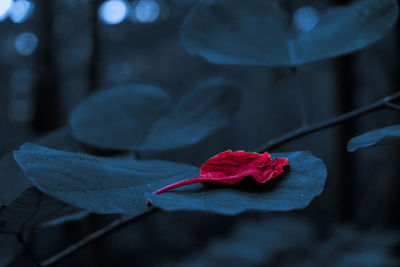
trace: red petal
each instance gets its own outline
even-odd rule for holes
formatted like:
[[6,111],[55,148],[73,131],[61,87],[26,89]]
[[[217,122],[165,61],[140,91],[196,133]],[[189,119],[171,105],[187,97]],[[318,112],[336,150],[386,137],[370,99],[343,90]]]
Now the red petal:
[[233,152],[229,150],[217,155],[209,159],[201,168],[200,177],[207,178],[211,180],[218,180],[223,183],[230,184],[236,183],[248,176],[252,176],[258,183],[263,183],[277,176],[283,172],[283,167],[289,164],[288,160],[279,158],[273,160],[272,162],[270,155],[266,152],[262,154],[241,151]]
[[290,164],[289,163],[288,159],[282,158],[275,158],[272,162],[270,155],[266,152],[262,154],[241,151],[233,152],[230,149],[217,155],[209,159],[206,163],[202,165],[199,178],[194,178],[178,182],[157,190],[154,194],[159,194],[180,186],[200,182],[214,182],[226,184],[234,184],[239,182],[248,176],[252,176],[258,183],[264,183],[280,175],[283,171],[283,167]]

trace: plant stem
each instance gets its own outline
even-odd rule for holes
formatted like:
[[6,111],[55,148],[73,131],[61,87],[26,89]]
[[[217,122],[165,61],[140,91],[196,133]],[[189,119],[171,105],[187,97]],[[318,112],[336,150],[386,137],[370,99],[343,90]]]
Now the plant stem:
[[193,178],[177,182],[170,185],[164,187],[154,192],[154,194],[161,194],[168,191],[173,189],[179,187],[186,185],[202,182],[211,182],[209,178],[204,178],[201,177],[197,178]]
[[400,105],[389,102],[387,102],[386,105],[388,108],[395,109],[396,110],[400,110]]
[[304,127],[299,128],[285,134],[277,138],[272,139],[264,144],[254,151],[261,153],[278,146],[298,138],[318,131],[323,129],[328,128],[348,120],[356,118],[373,111],[381,109],[387,107],[387,103],[400,99],[400,91],[394,94],[381,99],[375,102],[357,109],[351,111],[330,119]]
[[29,247],[26,243],[23,237],[23,234],[21,233],[16,233],[16,238],[20,244],[21,244],[24,249],[24,250],[29,256],[34,264],[38,267],[42,267],[42,265],[33,254]]
[[41,264],[42,267],[50,266],[73,254],[82,248],[90,244],[103,238],[119,229],[147,216],[155,212],[160,210],[156,208],[152,208],[148,211],[137,216],[129,217],[124,217],[116,220],[106,226],[91,234],[85,237],[74,244],[70,246],[58,253],[43,261]]

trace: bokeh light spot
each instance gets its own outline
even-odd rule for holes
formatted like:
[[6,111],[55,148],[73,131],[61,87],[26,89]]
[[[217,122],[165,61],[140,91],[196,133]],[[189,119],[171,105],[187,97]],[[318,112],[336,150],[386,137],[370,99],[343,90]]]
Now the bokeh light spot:
[[300,8],[294,13],[293,21],[295,26],[298,31],[301,31],[306,32],[312,30],[317,24],[319,20],[319,15],[318,11],[314,8],[309,6],[305,6]]
[[18,53],[25,56],[30,56],[28,55],[34,54],[33,53],[37,47],[39,41],[36,35],[32,33],[28,32],[24,32],[17,37],[15,41],[15,47]]
[[128,5],[124,2],[126,1],[118,0],[111,0],[104,2],[100,7],[99,11],[99,15],[102,21],[107,24],[112,25],[118,24],[120,23],[127,17],[128,13]]
[[160,14],[160,7],[158,3],[156,1],[152,0],[142,0],[137,3],[134,11],[136,19],[140,22],[143,23],[150,23],[156,21]]
[[8,13],[9,10],[12,5],[12,0],[0,0],[0,21],[4,20],[7,17]]
[[34,8],[34,4],[29,1],[23,0],[17,0],[12,3],[12,5],[9,10],[8,15],[11,20],[15,23],[21,23],[25,21],[32,13]]

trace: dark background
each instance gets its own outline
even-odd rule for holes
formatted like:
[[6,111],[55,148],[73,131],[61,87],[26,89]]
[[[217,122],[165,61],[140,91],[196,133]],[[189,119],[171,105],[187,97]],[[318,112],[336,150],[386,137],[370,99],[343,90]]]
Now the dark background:
[[[227,149],[253,150],[270,139],[294,129],[301,124],[301,100],[296,93],[289,69],[244,66],[212,65],[201,58],[187,54],[179,42],[180,26],[195,0],[158,0],[140,8],[140,1],[125,2],[130,14],[120,23],[109,25],[99,10],[104,1],[96,0],[30,0],[13,15],[0,19],[0,151],[4,153],[13,149],[67,123],[69,113],[83,99],[94,91],[132,83],[146,83],[160,86],[176,98],[207,78],[221,76],[230,79],[242,92],[241,108],[227,127],[194,146],[162,153],[145,154],[143,158],[159,158],[199,165],[211,156]],[[399,221],[398,208],[400,203],[399,158],[399,145],[371,148],[351,153],[346,152],[346,144],[350,138],[369,130],[395,124],[400,121],[400,113],[392,110],[381,110],[332,128],[294,140],[272,151],[308,150],[325,161],[328,169],[328,176],[324,192],[305,210],[287,213],[247,213],[234,217],[191,212],[161,213],[145,218],[78,252],[58,265],[111,266],[196,265],[248,265],[261,266],[268,264],[275,266],[308,265],[369,266],[362,263],[378,263],[371,266],[397,266],[399,251]],[[377,100],[399,90],[399,27],[395,26],[382,40],[354,54],[308,64],[300,67],[297,74],[309,123],[318,122]],[[44,259],[106,224],[117,216],[92,215],[84,220],[50,228],[40,228],[31,232],[29,243],[38,259]],[[29,258],[22,254],[11,266],[31,265]],[[333,5],[350,1],[331,1]],[[295,1],[307,5],[313,1]]]

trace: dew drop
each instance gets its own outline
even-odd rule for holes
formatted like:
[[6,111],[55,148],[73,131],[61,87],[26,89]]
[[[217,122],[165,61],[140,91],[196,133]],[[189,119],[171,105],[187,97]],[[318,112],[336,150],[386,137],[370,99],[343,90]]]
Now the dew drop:
[[307,32],[313,29],[317,24],[320,18],[318,11],[314,8],[309,6],[305,6],[298,9],[297,9],[293,16],[293,21],[294,25],[298,31],[305,32]]

